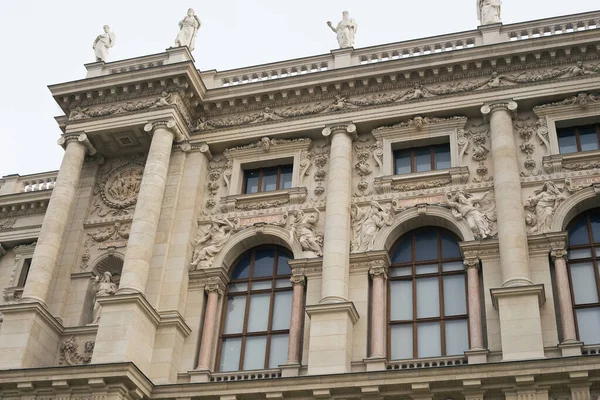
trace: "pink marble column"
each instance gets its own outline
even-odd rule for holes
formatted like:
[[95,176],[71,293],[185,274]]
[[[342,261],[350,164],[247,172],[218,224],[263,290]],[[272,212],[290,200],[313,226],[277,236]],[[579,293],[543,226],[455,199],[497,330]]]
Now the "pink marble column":
[[368,271],[372,278],[372,287],[371,332],[371,351],[370,358],[386,358],[386,339],[385,328],[386,324],[385,307],[385,285],[387,276],[385,267],[380,266],[378,267],[373,267]]
[[470,350],[483,350],[484,346],[482,329],[481,308],[480,296],[479,273],[480,262],[478,258],[474,257],[470,257],[463,260],[467,271],[467,283],[468,303],[469,323],[470,345]]
[[219,281],[211,281],[206,284],[205,289],[208,294],[207,303],[204,318],[198,365],[197,370],[210,370],[210,365],[213,346],[214,348],[214,337],[217,314],[217,309],[219,296],[223,296],[223,284]]
[[294,275],[289,279],[292,283],[293,287],[292,310],[291,311],[290,327],[288,347],[288,355],[286,364],[300,364],[300,347],[302,332],[302,320],[304,300],[305,275]]
[[550,253],[554,262],[556,283],[557,287],[560,312],[561,316],[561,324],[563,335],[563,342],[576,342],[577,339],[572,301],[571,292],[568,276],[566,258],[567,254],[565,250],[554,250]]

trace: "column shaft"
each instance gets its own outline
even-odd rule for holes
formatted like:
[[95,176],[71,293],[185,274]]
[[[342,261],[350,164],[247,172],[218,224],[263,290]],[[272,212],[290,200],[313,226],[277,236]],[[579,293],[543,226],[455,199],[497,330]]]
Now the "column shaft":
[[123,267],[123,271],[120,283],[119,293],[137,292],[144,293],[148,277],[151,259],[162,205],[174,135],[172,131],[168,129],[163,125],[154,126],[154,132],[146,163],[134,214]]
[[49,290],[57,263],[71,209],[75,198],[86,150],[85,142],[87,138],[84,133],[79,135],[60,139],[66,140],[66,149],[48,207],[46,211],[31,264],[31,268],[27,280],[22,297],[24,301],[37,301],[45,305],[47,300]]
[[303,275],[296,275],[291,278],[293,286],[293,293],[289,336],[287,364],[299,364],[300,360],[300,347],[302,332],[302,320],[304,300],[304,289],[305,279]]
[[[470,337],[470,350],[479,350],[484,349],[481,312],[480,291],[478,266],[467,265],[467,274],[468,286],[467,290],[468,294],[469,329]],[[478,265],[479,260],[477,260]]]
[[561,324],[563,336],[563,342],[572,341],[577,341],[573,309],[570,286],[568,276],[566,261],[564,255],[554,258],[555,273],[558,295],[559,305],[561,316]]
[[373,277],[372,290],[372,304],[371,327],[371,358],[384,358],[386,353],[385,348],[385,327],[386,323],[385,318],[385,275],[382,273],[376,274],[370,273]]
[[198,365],[197,369],[202,370],[210,370],[210,362],[211,360],[214,337],[218,301],[219,295],[219,290],[207,287],[208,296],[203,326]]

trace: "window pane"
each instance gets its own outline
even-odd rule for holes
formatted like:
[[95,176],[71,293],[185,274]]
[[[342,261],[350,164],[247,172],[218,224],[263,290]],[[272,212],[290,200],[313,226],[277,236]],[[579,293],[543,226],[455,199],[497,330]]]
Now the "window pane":
[[246,171],[245,174],[245,193],[256,193],[258,192],[259,184],[259,171],[257,170],[253,170],[251,171]]
[[229,291],[230,293],[235,292],[244,292],[248,290],[248,283],[233,283],[229,284]]
[[591,258],[591,249],[580,249],[578,250],[571,250],[568,252],[568,256],[569,260],[575,260],[580,259]]
[[468,350],[468,325],[466,320],[452,320],[450,321],[446,321],[445,326],[446,348],[446,355],[459,355]]
[[437,231],[420,231],[416,233],[416,238],[415,261],[421,261],[437,259],[438,258],[437,237]]
[[593,126],[583,127],[579,128],[581,150],[584,151],[598,150],[598,139],[595,127]]
[[437,263],[436,264],[418,265],[416,267],[416,274],[419,275],[425,274],[438,273],[438,271],[439,267]]
[[232,274],[232,280],[245,279],[249,279],[250,261],[251,263],[250,253],[246,253],[238,262]]
[[261,336],[259,337],[248,337],[246,338],[244,359],[243,368],[245,370],[264,369],[267,337],[265,336]]
[[227,311],[225,324],[224,331],[225,334],[236,333],[241,333],[243,329],[246,301],[246,295],[242,296],[228,296],[227,307]]
[[396,245],[392,258],[392,263],[394,264],[411,262],[412,258],[412,241],[411,235],[409,235]]
[[594,243],[600,243],[600,213],[596,212],[591,212],[590,215],[590,220],[592,232]]
[[392,321],[407,320],[411,320],[413,317],[413,310],[412,281],[390,281],[390,318]]
[[444,290],[444,312],[445,316],[463,315],[467,313],[467,309],[465,287],[465,277],[462,275],[455,275],[451,276],[446,276],[443,278]]
[[263,171],[262,190],[263,192],[268,191],[272,191],[277,189],[277,168],[272,168],[270,169],[264,169]]
[[270,305],[270,294],[258,294],[256,295],[252,295],[250,301],[250,305],[248,319],[248,325],[247,331],[249,332],[266,331],[268,326],[269,311]]
[[409,359],[413,358],[413,331],[412,324],[407,325],[391,325],[391,359],[396,360]]
[[440,322],[428,322],[426,323],[419,323],[417,327],[418,331],[418,357],[420,358],[441,356],[441,347]]
[[600,307],[596,308],[576,309],[577,317],[577,321],[579,332],[579,339],[587,345],[600,343]]
[[410,150],[400,150],[395,152],[395,174],[398,175],[403,174],[407,174],[411,173],[411,154]]
[[444,145],[440,145],[435,147],[435,166],[436,170],[451,168],[450,151],[449,144]]
[[415,160],[416,172],[423,172],[431,170],[431,150],[428,146],[427,148],[417,148],[413,149],[413,151],[415,156]]
[[292,302],[292,291],[286,292],[279,292],[275,294],[274,311],[273,310],[272,330],[282,330],[290,328],[290,322]]
[[292,285],[290,279],[286,278],[282,279],[280,279],[276,281],[276,288],[282,288],[291,287]]
[[277,274],[280,275],[291,275],[291,270],[287,261],[292,259],[280,249],[279,252],[277,264]]
[[417,280],[417,318],[440,317],[439,300],[438,277],[434,278],[423,278]]
[[278,366],[284,364],[287,360],[288,343],[289,339],[288,334],[284,335],[275,335],[271,337],[271,344],[269,358],[269,364],[268,368],[278,368]]
[[283,189],[288,189],[292,187],[292,167],[290,166],[283,166],[285,167],[281,167],[281,172],[280,187]]
[[598,303],[598,297],[596,285],[596,281],[594,271],[594,267],[592,263],[579,263],[575,264],[570,264],[571,277],[572,279],[575,304],[581,304]]
[[390,276],[392,277],[411,276],[412,274],[412,267],[396,267],[390,269]]
[[559,150],[561,154],[572,153],[577,152],[577,146],[574,129],[558,129],[557,133],[559,145]]
[[241,351],[241,346],[242,338],[232,338],[223,340],[221,352],[219,371],[223,372],[238,371]]
[[462,261],[455,261],[457,262],[453,262],[443,263],[442,268],[443,272],[457,271],[461,271],[464,270],[464,265]]
[[449,235],[445,233],[441,233],[441,237],[442,257],[445,258],[461,258],[460,250],[457,242],[454,238]]
[[585,215],[580,216],[577,221],[574,225],[573,224],[569,232],[569,245],[572,246],[576,245],[589,244],[589,239],[587,225],[587,219]]
[[255,251],[255,257],[253,273],[253,277],[261,277],[272,276],[274,272],[274,258],[275,254],[273,249],[263,249]]
[[266,281],[253,281],[252,284],[252,290],[260,290],[271,289],[272,287],[272,281],[270,280]]

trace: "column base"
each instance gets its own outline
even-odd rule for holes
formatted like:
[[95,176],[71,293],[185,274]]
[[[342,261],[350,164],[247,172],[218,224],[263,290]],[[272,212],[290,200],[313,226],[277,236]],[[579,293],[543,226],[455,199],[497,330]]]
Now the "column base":
[[360,319],[353,302],[345,302],[341,303],[319,304],[304,307],[311,321],[310,328],[310,341],[308,361],[308,375],[321,375],[351,372],[352,337],[353,325]]
[[187,373],[190,375],[190,383],[203,383],[210,382],[211,372],[208,370],[194,370]]
[[558,345],[559,348],[563,357],[578,356],[582,356],[582,351],[583,343],[578,341],[564,341]]
[[526,286],[506,287],[490,290],[494,306],[499,312],[503,361],[509,361],[545,358],[541,321],[540,308],[545,302],[544,284]]
[[368,358],[363,360],[364,364],[365,362],[367,372],[378,371],[385,371],[387,368],[387,359],[385,358],[376,357],[374,358]]
[[488,353],[489,355],[489,350],[485,349],[481,348],[483,349],[472,349],[465,352],[465,356],[466,355],[468,360],[468,364],[480,364],[487,363]]
[[27,302],[0,306],[0,312],[4,317],[0,333],[0,369],[17,369],[54,366],[56,362],[63,326],[57,319],[53,317],[47,309],[37,302]]
[[294,377],[299,376],[301,365],[300,363],[296,363],[292,364],[283,364],[278,367],[281,369],[283,379],[284,378],[289,377]]

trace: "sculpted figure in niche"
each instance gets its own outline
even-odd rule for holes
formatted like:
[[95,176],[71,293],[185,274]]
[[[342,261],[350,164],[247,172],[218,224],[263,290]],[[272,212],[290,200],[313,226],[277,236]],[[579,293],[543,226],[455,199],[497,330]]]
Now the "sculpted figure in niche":
[[215,257],[223,247],[229,239],[234,226],[228,219],[218,219],[214,221],[206,234],[200,234],[194,241],[195,249],[192,257],[191,266],[193,269],[200,268],[208,268],[212,266]]
[[447,199],[447,204],[452,210],[454,217],[459,220],[465,219],[477,239],[485,239],[493,236],[491,224],[497,219],[493,210],[485,211],[484,206],[486,201],[489,202],[486,198],[491,191],[488,191],[478,196],[460,191],[454,194],[450,192],[446,193]]
[[352,252],[366,252],[372,250],[374,243],[374,239],[377,233],[385,226],[391,226],[395,214],[391,204],[387,204],[383,206],[373,200],[368,208],[361,208],[353,203],[351,213],[352,219],[354,239],[352,243]]
[[477,0],[478,18],[481,25],[493,24],[501,22],[501,0]]
[[313,208],[317,213],[306,214],[301,210],[296,211],[289,225],[290,235],[291,240],[297,239],[304,251],[313,253],[318,257],[322,257],[323,235],[316,232],[316,227],[319,220],[320,212],[316,207]]
[[343,18],[338,24],[336,28],[334,28],[332,22],[328,20],[327,24],[332,31],[337,34],[337,38],[338,42],[340,48],[344,48],[353,47],[355,43],[355,36],[358,26],[354,19],[350,18],[348,11],[342,11]]
[[179,23],[180,30],[175,40],[175,47],[187,46],[191,52],[195,49],[195,39],[197,35],[198,30],[201,25],[200,19],[195,15],[193,8],[189,8],[187,11],[187,14]]
[[94,278],[95,296],[92,319],[92,324],[98,324],[101,316],[102,307],[97,300],[100,297],[104,297],[111,296],[115,294],[118,288],[117,284],[113,280],[112,274],[106,270],[102,275],[101,279],[99,275]]
[[527,224],[533,227],[532,231],[540,234],[550,232],[554,214],[559,205],[568,197],[552,182],[546,182],[541,189],[536,190],[533,196],[528,197],[525,207],[534,214],[527,217]]
[[114,46],[115,38],[115,34],[110,31],[110,27],[107,25],[103,25],[104,33],[98,36],[95,40],[93,44],[93,48],[96,56],[96,61],[102,61],[106,63],[109,49]]

